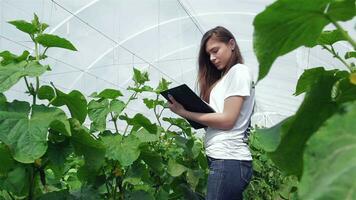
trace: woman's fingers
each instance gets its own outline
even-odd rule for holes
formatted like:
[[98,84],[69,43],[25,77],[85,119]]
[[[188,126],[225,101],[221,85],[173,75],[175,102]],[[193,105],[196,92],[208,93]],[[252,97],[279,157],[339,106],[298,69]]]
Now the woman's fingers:
[[173,96],[169,94],[168,95],[168,96],[172,104],[175,104],[176,102]]

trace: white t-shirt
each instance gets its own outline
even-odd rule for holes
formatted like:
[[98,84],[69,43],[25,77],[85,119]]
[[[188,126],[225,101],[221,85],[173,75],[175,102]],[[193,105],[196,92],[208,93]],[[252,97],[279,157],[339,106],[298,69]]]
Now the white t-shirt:
[[254,104],[254,88],[252,87],[253,81],[251,74],[247,66],[242,64],[236,64],[221,78],[213,88],[210,94],[209,105],[218,113],[222,113],[224,108],[224,103],[225,99],[231,96],[243,96],[245,97],[241,108],[239,117],[236,121],[234,126],[231,130],[225,131],[220,129],[216,129],[208,127],[206,131],[205,142],[206,154],[210,157],[218,159],[250,160],[252,160],[251,154],[248,145],[243,142],[244,132],[248,127]]

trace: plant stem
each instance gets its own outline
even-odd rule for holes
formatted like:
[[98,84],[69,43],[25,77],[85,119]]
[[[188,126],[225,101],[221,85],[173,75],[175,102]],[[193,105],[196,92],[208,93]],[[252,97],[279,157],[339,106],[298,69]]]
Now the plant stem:
[[[39,78],[40,77],[36,76],[36,86],[35,90],[33,94],[33,105],[37,104],[36,103],[36,99],[39,88]],[[36,61],[39,62],[39,53],[38,44],[39,43],[35,42],[35,51]]]
[[11,194],[9,191],[6,191],[8,195],[9,195],[12,200],[16,200],[15,199]]
[[[128,100],[125,104],[124,109],[126,108],[129,103],[132,99],[136,98],[136,96],[138,92],[133,93],[131,96],[130,96]],[[128,123],[124,131],[123,135],[126,136],[126,133],[128,129],[129,125]],[[141,85],[137,86],[140,87],[140,86]]]
[[117,119],[115,118],[114,117],[112,112],[110,112],[111,117],[115,127],[116,133],[117,135],[119,131],[118,130],[117,123]]
[[166,108],[167,107],[163,107],[163,108],[160,113],[159,115],[159,119],[160,118],[163,112]]
[[339,23],[334,20],[329,16],[327,14],[327,17],[336,28],[341,31],[341,33],[345,38],[353,47],[356,51],[356,43],[347,33],[340,25]]
[[331,44],[331,48],[327,47],[326,45],[322,45],[322,47],[328,51],[332,54],[333,54],[333,56],[339,60],[351,71],[351,69],[352,69],[350,65],[343,60],[337,53],[334,49],[332,45]]
[[32,200],[33,198],[34,188],[34,184],[35,174],[34,167],[33,164],[30,168],[30,175],[29,179],[30,183],[29,188],[29,200]]

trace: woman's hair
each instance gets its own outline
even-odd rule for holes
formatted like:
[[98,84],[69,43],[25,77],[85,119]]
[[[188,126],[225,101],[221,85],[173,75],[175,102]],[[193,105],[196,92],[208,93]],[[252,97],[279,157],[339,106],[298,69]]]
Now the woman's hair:
[[[206,32],[203,36],[201,41],[198,62],[199,67],[198,70],[198,78],[197,78],[200,91],[200,96],[204,101],[209,102],[209,98],[211,90],[212,85],[220,79],[223,73],[227,72],[232,66],[238,63],[243,63],[243,59],[238,46],[235,39],[233,35],[230,31],[223,27],[218,26]],[[206,51],[206,43],[210,38],[214,38],[218,41],[228,44],[232,38],[235,43],[235,47],[233,51],[232,57],[229,63],[226,67],[224,71],[219,71],[210,60],[210,57]]]

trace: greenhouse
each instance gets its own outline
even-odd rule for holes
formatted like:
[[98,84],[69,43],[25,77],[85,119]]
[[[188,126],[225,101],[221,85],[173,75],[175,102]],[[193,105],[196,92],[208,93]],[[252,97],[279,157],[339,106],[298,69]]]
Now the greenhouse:
[[356,7],[356,0],[136,0],[0,0],[0,200],[35,199],[160,199],[205,199],[209,200],[252,199],[299,199],[303,200],[324,199],[356,199]]

